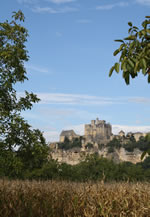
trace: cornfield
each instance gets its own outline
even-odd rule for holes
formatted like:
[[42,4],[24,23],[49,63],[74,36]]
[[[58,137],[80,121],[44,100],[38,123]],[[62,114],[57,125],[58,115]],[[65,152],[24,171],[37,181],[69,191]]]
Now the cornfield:
[[101,182],[93,183],[76,183],[61,181],[45,181],[41,182],[33,181],[16,181],[0,180],[0,217],[116,217],[121,217],[125,216],[130,217],[150,217],[150,183],[105,183]]

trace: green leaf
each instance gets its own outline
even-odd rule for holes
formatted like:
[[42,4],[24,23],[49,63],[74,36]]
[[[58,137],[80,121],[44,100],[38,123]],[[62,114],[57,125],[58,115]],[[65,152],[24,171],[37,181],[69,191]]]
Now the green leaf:
[[120,52],[125,45],[123,44],[121,44],[119,50],[118,48],[119,52]]
[[122,62],[121,67],[121,68],[125,73],[127,71],[126,64],[126,62]]
[[123,71],[122,77],[125,79],[125,77],[126,71]]
[[132,22],[128,22],[128,25],[132,27]]
[[115,63],[115,67],[114,65],[115,69],[115,70],[118,74],[119,73],[120,65],[119,63]]
[[132,76],[130,77],[134,78],[138,75],[133,72],[129,74]]
[[142,72],[145,76],[146,74],[146,69],[144,68],[143,67]]
[[146,32],[150,34],[150,29],[146,29]]
[[146,29],[144,29],[140,31],[142,35],[144,35],[145,37],[146,33]]
[[132,35],[131,35],[127,37],[123,40],[135,40],[136,38],[136,36]]
[[143,159],[147,153],[148,152],[144,151],[141,156],[141,160],[143,160]]
[[118,49],[116,50],[115,51],[113,54],[115,56],[121,51]]
[[150,75],[148,75],[148,83],[150,83]]
[[128,62],[131,67],[134,67],[134,63],[129,59],[128,58]]
[[144,21],[142,24],[142,25],[144,28],[145,29],[147,25],[148,24]]
[[115,68],[114,66],[110,69],[109,74],[109,76],[110,78]]
[[137,30],[139,29],[139,28],[135,26],[132,27]]
[[124,43],[124,41],[119,39],[113,41],[118,42]]
[[124,74],[124,78],[127,85],[129,85],[129,72],[125,72]]
[[134,72],[135,74],[138,70],[138,67],[140,62],[138,60],[135,65]]
[[146,61],[143,57],[142,62],[143,66],[146,70]]

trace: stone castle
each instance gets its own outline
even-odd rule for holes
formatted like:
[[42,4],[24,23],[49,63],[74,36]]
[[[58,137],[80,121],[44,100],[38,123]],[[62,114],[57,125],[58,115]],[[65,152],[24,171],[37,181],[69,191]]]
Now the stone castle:
[[92,124],[86,124],[85,127],[85,133],[84,138],[85,136],[85,141],[91,143],[100,143],[98,142],[106,144],[109,140],[110,141],[112,134],[112,128],[110,124],[103,120],[99,120],[98,117],[96,120],[92,120],[91,123]]
[[[110,123],[106,123],[106,121],[104,120],[100,120],[97,118],[96,120],[92,120],[90,124],[85,124],[84,134],[83,139],[83,144],[91,143],[92,144],[96,146],[98,144],[102,144],[106,145],[109,142],[114,138],[120,139],[124,139],[125,141],[125,132],[121,130],[118,135],[113,135],[112,132],[112,127]],[[67,131],[62,131],[60,135],[60,142],[64,142],[65,140],[65,138],[67,138],[71,141],[76,138],[79,138],[80,136],[81,135],[77,135],[73,130],[65,130]],[[137,142],[141,136],[146,136],[146,133],[137,132],[135,133],[130,132],[126,135],[126,139],[132,136],[134,137]]]
[[[99,120],[98,117],[96,120],[92,120],[91,123],[92,124],[86,124],[85,127],[84,133],[83,140],[85,144],[90,143],[94,144],[97,143],[97,144],[101,143],[106,144],[111,140],[112,136],[112,128],[110,124],[103,120]],[[68,130],[66,131],[62,131],[60,135],[60,142],[64,142],[65,138],[68,138],[70,141],[74,139],[75,138],[79,138],[80,136],[81,135],[77,135],[73,130]]]
[[[127,135],[121,130],[118,135],[113,135],[112,132],[112,127],[110,123],[106,123],[106,121],[104,120],[100,120],[97,118],[96,120],[92,120],[90,124],[85,124],[84,134],[82,137],[82,147],[80,148],[75,148],[71,150],[66,151],[62,150],[59,149],[59,144],[64,142],[66,138],[70,141],[72,141],[76,138],[81,138],[81,136],[76,134],[73,130],[67,130],[65,131],[63,130],[60,135],[60,140],[59,142],[51,143],[50,146],[52,151],[51,154],[53,159],[57,159],[60,162],[64,162],[70,164],[75,164],[79,163],[82,159],[84,159],[87,154],[92,154],[96,152],[101,156],[107,157],[112,159],[115,156],[111,154],[108,154],[108,151],[106,147],[107,143],[114,139],[115,138],[125,143],[128,142],[130,137],[133,136],[136,141],[138,141],[141,136],[146,136],[146,133],[136,132],[138,133],[128,133]],[[142,152],[138,150],[135,150],[135,153],[128,153],[122,148],[116,152],[115,155],[116,161],[120,162],[121,161],[129,161],[133,163],[135,163],[140,162],[140,158]],[[92,144],[93,145],[93,149],[88,150],[87,146],[88,144]],[[100,145],[103,145],[103,149],[99,150]]]

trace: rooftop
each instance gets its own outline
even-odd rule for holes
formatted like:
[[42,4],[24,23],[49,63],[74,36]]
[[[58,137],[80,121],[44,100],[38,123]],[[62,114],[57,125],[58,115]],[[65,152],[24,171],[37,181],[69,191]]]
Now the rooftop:
[[65,130],[67,131],[62,131],[60,135],[61,136],[71,136],[76,135],[74,131],[72,130]]

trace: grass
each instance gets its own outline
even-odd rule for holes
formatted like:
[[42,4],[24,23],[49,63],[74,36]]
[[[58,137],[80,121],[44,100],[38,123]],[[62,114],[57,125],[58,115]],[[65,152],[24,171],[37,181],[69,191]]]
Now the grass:
[[51,181],[38,182],[36,181],[16,181],[0,180],[0,217],[97,217],[103,217],[101,216],[110,217],[121,217],[125,216],[130,217],[150,217],[150,183],[101,183],[103,182],[95,183],[78,183]]

